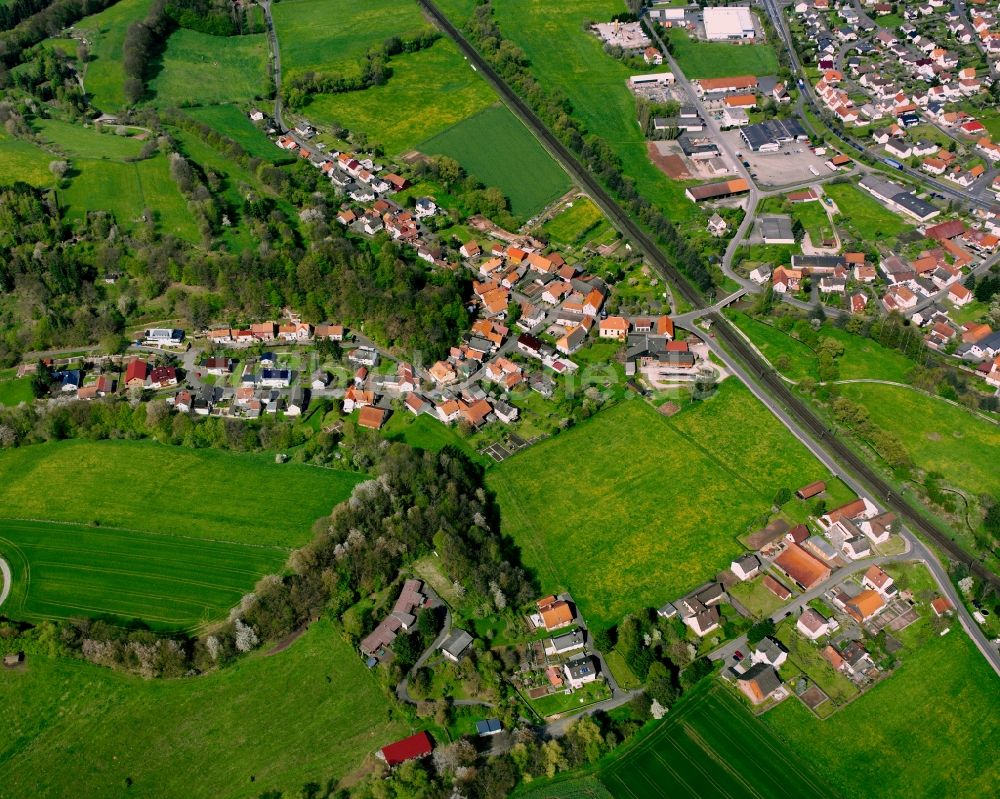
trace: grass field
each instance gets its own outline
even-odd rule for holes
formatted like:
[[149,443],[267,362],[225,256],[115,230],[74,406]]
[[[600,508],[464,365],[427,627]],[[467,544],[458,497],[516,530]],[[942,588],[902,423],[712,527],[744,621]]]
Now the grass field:
[[545,591],[571,590],[585,617],[593,623],[613,623],[627,611],[663,604],[715,574],[743,549],[736,539],[769,508],[777,489],[827,477],[824,468],[737,382],[726,381],[713,398],[667,420],[641,400],[625,401],[578,426],[505,461],[488,472],[488,483],[500,500],[505,531],[513,537]]
[[568,176],[527,129],[504,104],[496,104],[440,133],[419,146],[420,150],[430,155],[448,155],[459,161],[468,173],[475,176],[486,185],[499,187],[510,200],[512,213],[523,218],[533,216],[567,191],[571,184]]
[[848,224],[864,240],[882,240],[895,237],[914,228],[899,216],[889,211],[873,198],[850,182],[842,184],[828,184],[824,186],[824,193],[830,196],[836,204],[840,213],[838,224]]
[[277,149],[263,133],[257,130],[242,110],[236,106],[225,104],[184,109],[184,113],[212,127],[240,144],[250,155],[268,160],[275,160],[279,154]]
[[733,697],[718,686],[708,691],[700,692],[671,709],[671,713],[655,730],[599,772],[600,779],[616,799],[635,799],[639,797],[660,797],[672,799],[701,799],[705,797],[724,799],[751,796],[773,799],[800,799],[805,796],[832,797],[837,796],[811,764],[764,727]]
[[571,206],[561,211],[543,224],[542,229],[552,242],[568,245],[574,244],[588,234],[597,229],[605,218],[600,209],[588,197],[577,197],[573,201]]
[[408,413],[393,413],[383,430],[383,435],[390,440],[404,442],[410,446],[430,451],[438,451],[447,446],[453,446],[464,452],[473,460],[483,463],[491,463],[472,448],[467,440],[461,437],[454,428],[446,425],[428,415],[414,417]]
[[[855,335],[828,325],[820,329],[820,337],[834,339],[844,345],[844,354],[837,359],[841,379],[881,379],[905,383],[915,364],[899,352],[887,348],[872,340]],[[774,326],[739,312],[733,312],[726,314],[753,342],[773,365],[777,360],[784,365],[779,371],[791,380],[800,380],[806,377],[818,379],[818,360],[815,350]]]
[[75,796],[186,797],[193,799],[250,799],[271,790],[294,796],[305,782],[324,783],[353,773],[372,751],[413,731],[390,717],[389,703],[372,674],[330,621],[320,620],[286,652],[270,657],[255,654],[220,672],[203,677],[144,681],[78,661],[30,655],[26,668],[0,676],[0,697],[6,722],[0,726],[0,783],[5,797]]
[[119,161],[138,156],[144,143],[133,137],[116,135],[110,132],[101,133],[93,128],[53,119],[41,119],[36,121],[37,133],[42,140],[71,158],[104,159]]
[[392,36],[410,37],[429,28],[415,3],[400,3],[395,0],[368,0],[362,6],[351,0],[284,0],[274,5],[272,12],[281,47],[282,65],[290,78],[300,72],[309,70],[340,75],[359,75],[363,57],[370,46],[379,45]]
[[450,40],[442,39],[427,49],[394,57],[391,62],[392,76],[385,84],[357,92],[316,96],[302,111],[315,124],[336,122],[348,129],[357,129],[366,132],[372,141],[382,144],[388,153],[396,154],[413,148],[494,104],[497,97],[483,79],[471,70]]
[[56,157],[29,142],[15,137],[0,129],[0,172],[3,176],[3,183],[12,183],[16,181],[23,181],[35,186],[48,187],[53,184],[54,179],[48,167]]
[[22,402],[32,402],[34,398],[32,387],[32,379],[28,377],[16,379],[0,381],[0,405],[11,406],[15,406]]
[[126,528],[187,539],[218,540],[266,546],[296,547],[310,540],[312,523],[348,496],[361,475],[295,464],[275,465],[272,456],[229,453],[211,450],[189,450],[149,442],[125,441],[90,442],[81,440],[45,444],[4,451],[0,456],[0,506],[4,517],[90,524],[98,520],[102,526]]
[[159,72],[148,85],[148,91],[155,96],[155,103],[165,106],[243,102],[268,93],[267,61],[268,53],[265,35],[261,34],[227,37],[217,37],[181,28],[170,35]]
[[850,384],[841,387],[842,394],[866,407],[875,425],[892,433],[898,437],[916,465],[925,470],[940,472],[948,482],[974,495],[983,493],[1000,494],[1000,426],[989,423],[966,410],[908,388],[876,384]]
[[129,163],[91,159],[78,159],[73,162],[73,173],[68,187],[59,192],[60,203],[68,208],[69,218],[80,218],[89,210],[105,210],[113,213],[118,223],[124,227],[131,228],[141,224],[140,218],[144,209],[151,209],[161,231],[191,241],[200,240],[197,227],[187,208],[186,202],[170,175],[166,157],[161,155],[144,161]]
[[797,700],[789,699],[764,716],[764,724],[828,778],[843,795],[863,799],[916,799],[960,795],[971,799],[995,796],[1000,764],[996,756],[996,742],[1000,737],[1000,681],[956,623],[946,637],[932,636],[908,653],[898,671],[825,721],[819,721]]
[[833,237],[833,230],[823,205],[819,202],[793,203],[791,212],[792,218],[800,221],[805,231],[809,234],[811,242],[816,246],[820,246],[825,239]]
[[123,621],[140,618],[155,628],[193,628],[224,616],[264,573],[280,571],[288,554],[283,548],[179,538],[175,536],[43,522],[0,520],[0,551],[15,572],[16,600],[3,611],[14,618],[33,620],[107,615]]
[[691,39],[685,30],[673,29],[668,32],[672,47],[672,53],[687,79],[714,78],[748,74],[756,76],[776,75],[779,66],[776,52],[772,46],[767,44],[740,45],[721,42],[705,42]]
[[112,112],[126,104],[123,90],[124,76],[121,59],[123,45],[128,26],[132,23],[144,19],[153,0],[122,0],[99,13],[85,18],[75,25],[76,30],[83,34],[90,43],[91,59],[86,65],[84,81],[85,88],[94,105],[104,111]]
[[634,180],[640,194],[662,207],[676,225],[695,218],[701,213],[684,195],[684,186],[668,179],[649,159],[644,139],[636,122],[634,99],[625,84],[632,72],[625,64],[606,55],[598,38],[583,29],[584,22],[606,20],[623,11],[621,0],[578,0],[570,5],[549,3],[542,0],[504,0],[495,5],[495,16],[505,37],[520,46],[531,61],[530,69],[543,86],[562,90],[572,103],[574,116],[583,122],[589,132],[602,136],[621,158],[623,173]]

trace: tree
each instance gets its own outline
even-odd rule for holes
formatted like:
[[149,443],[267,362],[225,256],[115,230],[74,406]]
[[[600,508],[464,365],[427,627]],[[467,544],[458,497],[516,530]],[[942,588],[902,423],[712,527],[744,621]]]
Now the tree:
[[789,488],[783,485],[776,493],[773,504],[778,507],[780,507],[787,503],[791,498],[791,492]]
[[68,170],[69,166],[68,162],[64,160],[54,160],[49,163],[49,169],[53,176],[55,177],[57,184],[61,184]]
[[682,689],[686,692],[692,688],[705,677],[712,673],[714,669],[712,662],[705,657],[700,657],[695,660],[686,668],[680,674],[680,680]]
[[751,626],[747,632],[747,640],[750,645],[754,646],[766,637],[773,636],[776,628],[774,622],[769,618],[764,618]]
[[994,536],[1000,536],[1000,501],[994,499],[993,503],[986,512],[984,519],[984,526],[986,530]]

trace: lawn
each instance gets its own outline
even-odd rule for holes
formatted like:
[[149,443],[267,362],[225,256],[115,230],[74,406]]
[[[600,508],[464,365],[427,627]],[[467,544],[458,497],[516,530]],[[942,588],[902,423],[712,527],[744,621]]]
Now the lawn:
[[187,204],[170,175],[166,157],[161,155],[147,160],[131,163],[80,158],[74,161],[69,186],[59,192],[60,203],[68,208],[69,218],[82,218],[88,210],[104,210],[113,214],[119,225],[130,229],[142,224],[140,218],[144,209],[151,209],[161,231],[191,241],[200,240],[197,227],[187,208]]
[[86,441],[78,440],[29,446],[0,453],[0,506],[4,517],[79,523],[91,523],[189,539],[218,540],[262,546],[297,547],[309,540],[313,522],[347,497],[362,475],[297,464],[275,465],[273,456],[186,449],[142,441]]
[[[733,696],[714,684],[708,691],[699,691],[672,708],[668,716],[650,734],[598,771],[599,778],[615,798],[658,797],[676,799],[711,797],[723,799],[751,796],[785,799],[836,796],[807,758],[803,758],[764,727]],[[551,795],[562,796],[555,790]]]
[[322,619],[288,650],[276,656],[255,655],[217,673],[202,677],[144,681],[74,660],[29,655],[27,667],[0,678],[0,697],[6,721],[0,728],[0,783],[5,797],[75,796],[186,797],[193,799],[249,799],[270,791],[292,797],[307,782],[325,783],[352,774],[375,749],[414,731],[390,716],[390,705],[376,679],[331,622]]
[[941,472],[947,482],[973,495],[985,493],[1000,495],[1000,427],[984,420],[967,410],[908,388],[876,384],[851,384],[840,387],[844,396],[864,405],[875,425],[896,435],[916,465],[924,470]]
[[535,700],[527,700],[530,706],[540,717],[545,718],[560,714],[576,711],[589,705],[612,698],[610,690],[604,681],[599,680],[587,684],[572,693],[559,692],[550,694]]
[[122,50],[127,30],[131,23],[144,20],[153,0],[121,0],[116,4],[97,14],[85,18],[74,26],[76,30],[84,35],[90,44],[90,59],[85,67],[84,84],[93,104],[105,112],[113,112],[125,105],[124,88],[124,76],[121,59]]
[[37,132],[41,140],[72,158],[101,159],[120,161],[138,156],[144,143],[136,138],[128,136],[118,136],[111,132],[102,133],[91,127],[53,119],[41,119],[36,121]]
[[30,377],[0,381],[0,405],[9,406],[14,406],[24,402],[32,403],[34,396],[32,389],[32,378]]
[[49,169],[49,164],[58,157],[47,152],[29,142],[7,134],[4,130],[0,130],[0,172],[3,176],[3,182],[10,183],[21,181],[40,187],[50,187],[53,183],[54,179]]
[[882,241],[899,236],[903,233],[913,230],[913,226],[907,223],[899,216],[889,211],[877,201],[855,185],[851,183],[829,184],[824,185],[823,191],[835,201],[841,216],[839,223],[849,225],[863,241]]
[[[495,17],[505,38],[519,45],[530,59],[530,69],[543,87],[562,91],[572,104],[573,116],[581,121],[588,131],[605,139],[621,160],[623,173],[634,180],[640,194],[661,207],[676,225],[698,218],[700,212],[684,195],[684,186],[668,179],[649,159],[645,141],[636,122],[635,102],[625,83],[633,72],[628,66],[604,53],[601,41],[583,28],[586,21],[606,21],[625,10],[620,0],[580,0],[568,5],[535,0],[504,0],[495,5]],[[464,21],[469,15],[454,15]]]
[[315,124],[336,122],[346,128],[364,131],[372,142],[379,142],[390,155],[407,151],[494,104],[496,96],[486,82],[471,69],[450,40],[442,39],[427,49],[394,57],[391,62],[392,76],[385,84],[357,92],[315,96],[302,112]]
[[288,554],[284,548],[192,539],[168,535],[57,523],[0,520],[0,552],[12,565],[18,590],[17,600],[3,611],[14,618],[33,620],[87,616],[109,616],[125,621],[138,618],[159,629],[192,629],[224,616],[263,574],[280,571]]
[[584,423],[503,462],[488,472],[488,484],[498,495],[505,532],[512,536],[545,591],[571,590],[585,618],[596,624],[612,624],[628,611],[658,606],[713,576],[743,550],[736,537],[756,526],[780,486],[792,488],[828,476],[822,467],[741,384],[727,380],[714,397],[668,420],[641,400],[626,401],[601,412]]
[[252,156],[272,161],[279,155],[277,149],[263,133],[255,128],[245,113],[238,106],[225,104],[184,109],[184,113],[210,126],[238,143]]
[[668,32],[674,58],[688,79],[713,78],[741,75],[767,76],[776,74],[779,68],[777,55],[773,47],[767,44],[739,45],[720,42],[707,42],[691,39],[685,30],[673,29]]
[[396,412],[390,418],[383,430],[383,435],[390,440],[404,442],[412,447],[435,452],[447,446],[453,446],[464,452],[473,460],[482,463],[489,463],[472,448],[466,439],[462,438],[453,427],[441,423],[438,419],[426,414],[416,417],[407,412]]
[[180,27],[170,35],[159,71],[147,87],[158,105],[167,106],[237,102],[245,102],[266,95],[269,90],[267,66],[268,52],[265,34],[224,37],[212,36]]
[[448,155],[459,161],[468,173],[475,176],[486,185],[499,187],[510,200],[512,213],[524,219],[536,214],[567,191],[571,184],[569,177],[521,122],[505,105],[498,103],[440,133],[419,146],[421,151],[430,155]]
[[728,590],[731,595],[757,618],[769,617],[786,603],[764,586],[762,576],[751,580],[737,583]]
[[550,219],[542,226],[542,230],[547,236],[551,242],[566,245],[573,245],[585,236],[598,228],[605,219],[601,210],[587,197],[580,196],[575,198],[569,206],[562,210]]
[[[844,354],[837,359],[840,379],[881,379],[905,383],[915,364],[899,352],[882,346],[877,342],[826,324],[819,331],[820,338],[832,338],[844,345]],[[781,373],[793,380],[800,380],[806,377],[818,379],[818,359],[814,349],[773,325],[739,312],[728,312],[728,316],[740,330],[748,336],[772,364],[782,363]]]
[[956,623],[948,636],[933,636],[907,653],[898,671],[826,720],[818,721],[799,701],[788,699],[763,717],[765,725],[823,774],[846,796],[868,799],[912,799],[948,796],[995,797],[1000,764],[996,756],[996,743],[1000,736],[1000,681]]
[[801,222],[804,229],[809,235],[814,246],[821,246],[824,239],[833,237],[833,230],[823,205],[818,201],[792,204],[791,214],[793,218]]
[[411,37],[429,28],[416,3],[400,3],[395,0],[369,0],[362,5],[350,0],[283,0],[273,6],[273,17],[280,44],[283,68],[289,77],[307,70],[345,76],[360,74],[362,61],[369,47],[379,45],[392,36]]

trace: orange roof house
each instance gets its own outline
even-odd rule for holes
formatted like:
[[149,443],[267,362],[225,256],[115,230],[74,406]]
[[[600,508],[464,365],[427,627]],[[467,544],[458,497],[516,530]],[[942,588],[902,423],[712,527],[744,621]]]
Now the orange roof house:
[[374,430],[378,430],[382,427],[386,420],[389,412],[384,409],[371,406],[365,406],[359,411],[358,422],[358,426]]
[[847,613],[860,623],[866,621],[879,613],[885,606],[885,602],[878,592],[868,588],[846,603],[845,608]]
[[809,590],[830,577],[832,570],[797,544],[792,543],[774,560],[774,564],[786,575],[805,590]]
[[[571,605],[564,600],[559,600],[552,597],[548,597],[538,603],[541,618],[543,625],[548,632],[573,623],[574,615]],[[548,600],[544,606],[541,602]]]

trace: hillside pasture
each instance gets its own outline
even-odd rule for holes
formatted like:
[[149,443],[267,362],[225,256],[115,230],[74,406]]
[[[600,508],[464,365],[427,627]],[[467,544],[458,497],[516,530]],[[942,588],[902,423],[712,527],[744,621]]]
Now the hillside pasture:
[[394,57],[391,62],[392,75],[385,84],[357,92],[315,96],[301,112],[315,124],[336,122],[346,128],[365,132],[373,142],[379,142],[390,155],[405,152],[496,103],[496,96],[484,80],[471,69],[450,40],[440,39],[427,49]]
[[80,661],[29,654],[27,667],[0,677],[0,700],[5,710],[5,723],[0,726],[0,784],[7,799],[65,796],[156,798],[170,796],[194,799],[251,799],[267,792],[296,796],[306,782],[328,783],[353,773],[377,749],[416,730],[393,716],[383,690],[335,625],[324,618],[288,649],[269,658],[263,651],[207,676],[170,680],[142,680]]
[[313,522],[347,497],[362,475],[297,464],[274,464],[273,457],[208,450],[191,450],[142,441],[93,441],[76,440],[34,445],[0,453],[0,506],[5,517],[100,525],[184,538],[292,548],[309,541]]
[[126,32],[131,23],[145,19],[153,0],[121,0],[100,13],[84,18],[73,27],[90,42],[90,58],[84,69],[84,85],[87,93],[96,107],[106,112],[113,112],[125,105],[122,53]]
[[265,34],[219,37],[181,28],[170,35],[158,72],[148,84],[147,89],[157,105],[166,106],[244,102],[267,95],[269,89],[267,68],[268,52]]
[[987,494],[1000,495],[1000,427],[942,399],[928,396],[909,387],[859,383],[840,386],[842,395],[864,406],[876,426],[893,434],[899,439],[915,464],[923,470],[940,472],[947,482],[972,495]]
[[281,153],[263,132],[256,129],[243,110],[232,104],[223,104],[189,108],[184,109],[184,113],[208,125],[238,143],[252,156],[272,161],[279,157]]
[[505,105],[496,104],[440,133],[419,146],[421,151],[430,155],[445,155],[455,158],[467,171],[486,185],[499,187],[510,200],[512,213],[522,218],[533,216],[567,191],[570,186],[569,177],[521,122]]
[[124,622],[138,617],[156,629],[191,629],[224,616],[263,574],[281,570],[288,552],[282,548],[190,539],[173,536],[45,522],[0,520],[0,556],[16,553],[25,564],[14,581],[23,581],[18,604],[3,608],[6,615],[27,620],[62,619],[82,616],[109,617]]
[[289,77],[307,70],[345,76],[359,75],[366,52],[370,47],[380,45],[390,37],[410,38],[430,29],[416,3],[400,3],[395,0],[369,0],[361,5],[351,0],[283,0],[273,6],[272,12],[281,48],[282,64]]
[[119,136],[110,131],[102,133],[91,127],[53,119],[41,119],[36,122],[38,136],[48,145],[72,158],[101,159],[121,161],[138,156],[144,143],[134,136]]
[[511,535],[545,591],[571,590],[585,617],[595,623],[612,623],[629,611],[658,606],[716,574],[742,549],[736,538],[755,526],[781,486],[793,488],[828,476],[824,468],[739,384],[727,380],[713,397],[667,420],[642,400],[626,401],[601,412],[584,423],[502,462],[488,472],[488,485],[498,494],[505,531]]
[[119,224],[130,229],[143,224],[140,218],[144,209],[150,209],[160,231],[191,241],[196,241],[200,238],[196,224],[188,211],[186,202],[170,175],[166,157],[161,155],[147,160],[131,163],[80,158],[73,162],[68,187],[58,192],[61,204],[68,207],[68,218],[81,219],[89,210],[103,210],[112,213]]
[[[840,379],[879,379],[905,383],[915,363],[899,352],[883,346],[875,341],[829,325],[819,328],[819,339],[832,338],[844,346],[844,353],[836,359]],[[774,325],[739,312],[726,312],[730,319],[745,334],[773,365],[778,364],[779,372],[793,380],[806,378],[819,379],[817,352],[814,348]]]
[[55,179],[49,169],[49,164],[54,160],[58,160],[56,156],[43,150],[30,142],[11,135],[0,129],[0,172],[3,176],[3,183],[10,183],[21,181],[37,187],[50,187]]

